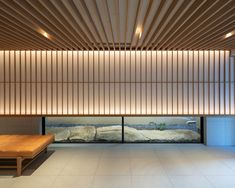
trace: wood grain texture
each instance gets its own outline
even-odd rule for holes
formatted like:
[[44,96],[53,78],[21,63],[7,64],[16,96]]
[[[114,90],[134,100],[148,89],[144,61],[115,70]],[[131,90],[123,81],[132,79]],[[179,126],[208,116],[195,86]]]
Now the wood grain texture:
[[[13,1],[5,0],[0,0],[0,50],[114,50],[195,50],[228,50],[235,49],[235,36],[225,39],[225,35],[230,32],[235,32],[235,0],[190,0],[192,1],[184,0],[17,0]],[[46,31],[48,38],[42,36]],[[137,28],[142,33],[136,33]]]

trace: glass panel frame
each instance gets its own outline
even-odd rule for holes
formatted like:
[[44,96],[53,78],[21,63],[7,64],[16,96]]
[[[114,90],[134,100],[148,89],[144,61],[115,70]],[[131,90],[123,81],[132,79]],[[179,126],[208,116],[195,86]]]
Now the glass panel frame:
[[[120,119],[118,125],[115,123],[113,125],[114,127],[115,125],[119,126],[117,132],[118,130],[119,135],[118,136],[119,140],[115,139],[111,140],[107,139],[98,139],[91,141],[74,140],[71,142],[72,141],[66,142],[56,141],[53,143],[157,143],[193,143],[197,144],[200,143],[204,143],[204,126],[203,121],[204,123],[204,117],[200,116],[192,116],[195,118],[197,117],[199,124],[200,128],[198,131],[199,136],[200,134],[200,138],[196,141],[191,141],[179,140],[175,142],[166,141],[150,140],[152,141],[140,140],[133,140],[127,139],[127,135],[125,135],[125,131],[127,130],[127,118],[146,118],[144,119],[153,118],[157,118],[162,117],[160,118],[173,117],[175,118],[180,117],[190,117],[188,116],[143,116],[139,115],[141,116],[57,116],[60,118],[97,118],[101,120],[102,118],[106,118],[110,119],[111,118],[115,118]],[[42,117],[42,134],[46,134],[48,131],[46,130],[48,125],[47,124],[47,118],[58,118],[53,116],[52,116],[48,116],[46,117]],[[107,134],[108,135],[110,139],[111,135]],[[98,127],[101,126],[102,128],[102,125],[98,125]],[[105,135],[103,135],[103,138],[105,138]],[[107,127],[109,126],[105,126],[103,127]],[[160,128],[158,127],[158,129],[162,129]],[[108,130],[108,129],[109,128],[105,129]]]

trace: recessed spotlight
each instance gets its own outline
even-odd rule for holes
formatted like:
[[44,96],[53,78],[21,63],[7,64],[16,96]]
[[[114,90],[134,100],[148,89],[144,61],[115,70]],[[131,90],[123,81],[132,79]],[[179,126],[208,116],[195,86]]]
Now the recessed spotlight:
[[231,33],[227,33],[225,36],[225,38],[228,38],[232,36],[233,34],[233,32],[229,32]]
[[142,29],[139,25],[136,29],[136,34],[139,38],[140,39],[142,35]]
[[51,36],[44,30],[40,28],[38,28],[38,32],[46,38],[49,39],[51,39]]
[[49,38],[48,34],[45,32],[43,34],[44,37]]

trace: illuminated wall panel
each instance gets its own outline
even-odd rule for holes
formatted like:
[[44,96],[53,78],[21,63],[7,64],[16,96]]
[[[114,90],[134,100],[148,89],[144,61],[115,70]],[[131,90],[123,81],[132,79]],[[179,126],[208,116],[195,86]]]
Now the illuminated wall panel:
[[235,114],[234,105],[235,98],[234,91],[234,58],[230,57],[230,51],[0,51],[0,115],[118,115],[123,114],[150,115],[201,115],[205,114],[212,115],[228,115]]

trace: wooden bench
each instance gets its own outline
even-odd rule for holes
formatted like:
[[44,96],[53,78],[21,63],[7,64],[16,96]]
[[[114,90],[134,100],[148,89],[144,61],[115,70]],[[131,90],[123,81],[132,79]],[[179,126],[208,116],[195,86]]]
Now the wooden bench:
[[16,169],[17,171],[17,176],[20,176],[23,170],[40,154],[47,151],[47,149],[48,145],[52,143],[54,140],[54,135],[0,135],[0,164],[0,168],[9,169]]

